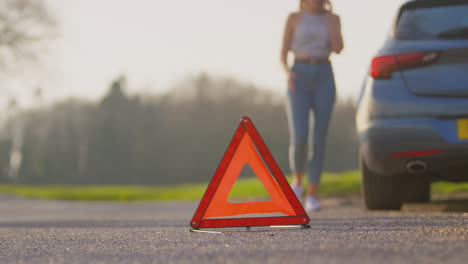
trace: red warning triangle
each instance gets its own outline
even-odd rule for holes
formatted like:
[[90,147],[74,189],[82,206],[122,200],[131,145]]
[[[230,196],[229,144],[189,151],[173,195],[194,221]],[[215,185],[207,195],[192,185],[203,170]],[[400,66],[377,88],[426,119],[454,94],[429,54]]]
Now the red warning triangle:
[[[310,220],[291,188],[289,184],[251,121],[248,117],[243,117],[226,152],[213,177],[194,215],[190,224],[194,229],[205,228],[238,227],[270,226],[281,225],[307,225]],[[268,201],[233,203],[228,202],[229,195],[245,163],[250,166],[267,191],[272,199]],[[225,218],[235,216],[253,214],[265,214],[267,213],[281,213],[286,216],[269,217]]]

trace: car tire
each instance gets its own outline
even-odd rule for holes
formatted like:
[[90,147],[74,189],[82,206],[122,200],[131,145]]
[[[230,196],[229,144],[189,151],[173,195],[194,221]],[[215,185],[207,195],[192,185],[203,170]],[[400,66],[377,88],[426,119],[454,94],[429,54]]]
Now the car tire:
[[416,203],[426,203],[430,201],[430,183],[429,179],[423,177],[425,176],[411,175],[407,175],[407,178],[403,181],[402,188],[402,196],[403,202]]
[[366,208],[370,210],[401,210],[402,202],[400,194],[400,177],[389,175],[378,175],[369,170],[364,161],[361,161],[362,181],[361,191],[363,196]]

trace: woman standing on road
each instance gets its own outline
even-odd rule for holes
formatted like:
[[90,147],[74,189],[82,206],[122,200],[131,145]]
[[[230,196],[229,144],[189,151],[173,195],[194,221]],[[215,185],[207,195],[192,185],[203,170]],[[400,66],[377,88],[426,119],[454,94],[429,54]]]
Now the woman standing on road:
[[[289,15],[286,23],[281,54],[281,62],[288,79],[288,101],[287,108],[290,131],[290,164],[293,175],[292,189],[300,200],[302,193],[302,180],[307,162],[308,176],[308,183],[306,192],[305,207],[306,211],[319,210],[320,206],[316,198],[317,189],[319,185],[322,171],[322,165],[324,157],[326,136],[329,123],[335,101],[336,91],[333,71],[329,59],[331,52],[340,53],[343,48],[340,20],[338,16],[333,14],[330,1],[326,0],[300,0],[300,11]],[[294,54],[294,66],[290,69],[287,64],[289,51]],[[314,116],[314,127],[309,132],[309,114],[312,109]],[[311,158],[307,159],[308,144]]]

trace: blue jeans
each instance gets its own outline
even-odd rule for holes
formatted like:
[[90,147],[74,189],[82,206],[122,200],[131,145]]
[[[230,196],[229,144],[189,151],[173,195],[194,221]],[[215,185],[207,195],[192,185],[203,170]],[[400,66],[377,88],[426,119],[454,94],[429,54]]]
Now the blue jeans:
[[[291,169],[293,173],[300,173],[304,172],[307,161],[309,183],[319,184],[321,176],[325,150],[326,137],[329,124],[335,101],[336,91],[333,71],[330,63],[324,63],[322,64],[295,64],[292,69],[296,76],[295,83],[295,90],[288,89],[288,95],[287,110],[290,134],[290,146],[289,153]],[[313,111],[314,122],[310,122],[310,112]],[[307,152],[312,153],[307,160]]]

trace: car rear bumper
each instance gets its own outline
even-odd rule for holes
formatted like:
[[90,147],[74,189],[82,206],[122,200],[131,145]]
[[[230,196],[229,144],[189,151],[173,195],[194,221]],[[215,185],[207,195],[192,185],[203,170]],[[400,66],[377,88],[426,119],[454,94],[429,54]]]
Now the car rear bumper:
[[462,140],[458,138],[457,124],[456,120],[451,119],[438,119],[422,118],[420,119],[387,119],[374,121],[365,129],[360,134],[360,155],[370,170],[381,175],[402,175],[408,172],[408,162],[417,161],[427,164],[426,174],[434,175],[434,180],[461,181],[468,181],[468,140]]

